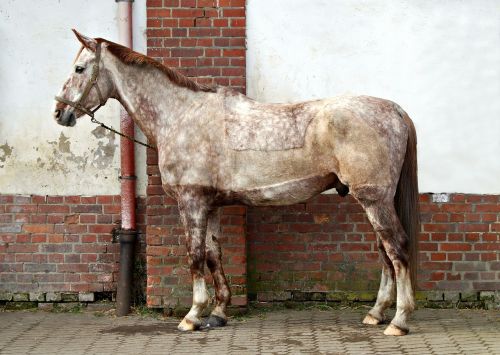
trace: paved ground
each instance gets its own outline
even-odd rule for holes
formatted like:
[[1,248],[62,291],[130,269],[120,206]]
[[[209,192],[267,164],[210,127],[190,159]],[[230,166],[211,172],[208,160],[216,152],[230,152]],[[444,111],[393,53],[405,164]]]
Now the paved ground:
[[74,314],[70,313],[30,312],[0,312],[0,354],[178,354],[182,353],[249,354],[265,353],[288,354],[312,353],[327,354],[500,354],[500,311],[419,309],[413,318],[411,333],[404,337],[388,337],[383,335],[383,326],[373,327],[365,326],[360,323],[364,311],[351,309],[322,311],[318,309],[304,310],[285,310],[259,314],[232,320],[226,328],[190,333],[181,333],[176,330],[178,320],[174,318],[160,320],[149,317],[133,316],[118,318],[107,315],[97,316],[91,313]]

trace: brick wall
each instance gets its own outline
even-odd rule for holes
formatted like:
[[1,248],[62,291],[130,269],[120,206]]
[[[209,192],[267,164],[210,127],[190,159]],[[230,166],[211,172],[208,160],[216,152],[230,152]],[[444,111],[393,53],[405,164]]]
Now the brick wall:
[[147,54],[169,66],[177,69],[189,77],[195,77],[198,82],[209,84],[217,84],[231,87],[241,92],[245,92],[246,83],[245,78],[245,0],[147,0]]
[[[111,230],[120,223],[120,196],[44,196],[0,195],[0,292],[9,293],[52,292],[70,292],[79,293],[115,291],[119,257],[119,244],[112,243]],[[139,232],[143,231],[144,213],[144,199],[138,199],[138,216]],[[142,249],[139,244],[138,253]]]
[[[342,199],[340,196],[324,194],[316,197],[306,203],[286,207],[248,208],[248,292],[251,299],[273,300],[293,299],[293,290],[319,292],[354,291],[360,297],[368,291],[377,291],[381,269],[378,259],[375,237],[362,209],[351,196]],[[422,194],[420,199],[421,202],[422,233],[420,235],[419,289],[424,291],[476,292],[476,291],[500,290],[500,196],[464,194],[432,195]],[[368,292],[368,299],[373,299],[374,292]],[[432,202],[444,199],[449,202]]]

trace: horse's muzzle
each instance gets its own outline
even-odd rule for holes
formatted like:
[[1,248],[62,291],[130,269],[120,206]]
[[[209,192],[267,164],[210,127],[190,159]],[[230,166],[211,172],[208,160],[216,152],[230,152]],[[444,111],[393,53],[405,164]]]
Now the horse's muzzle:
[[54,119],[55,117],[57,123],[63,126],[71,127],[75,125],[76,123],[76,117],[74,113],[75,112],[64,110],[56,109],[54,113]]

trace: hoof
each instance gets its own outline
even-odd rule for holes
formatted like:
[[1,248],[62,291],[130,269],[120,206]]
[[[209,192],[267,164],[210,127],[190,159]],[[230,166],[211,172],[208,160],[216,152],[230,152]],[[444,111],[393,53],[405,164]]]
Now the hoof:
[[391,323],[385,330],[384,333],[385,335],[398,336],[403,336],[408,334],[409,330],[409,329],[402,328],[395,325]]
[[191,320],[184,318],[177,328],[181,331],[192,331],[197,330],[199,329],[201,325],[199,322],[195,322]]
[[362,323],[368,325],[378,325],[383,323],[384,321],[383,319],[381,320],[375,317],[370,314],[367,314],[363,320]]
[[208,318],[203,320],[201,327],[203,329],[207,329],[211,328],[222,327],[226,325],[227,324],[227,320],[221,317],[214,315],[210,315]]

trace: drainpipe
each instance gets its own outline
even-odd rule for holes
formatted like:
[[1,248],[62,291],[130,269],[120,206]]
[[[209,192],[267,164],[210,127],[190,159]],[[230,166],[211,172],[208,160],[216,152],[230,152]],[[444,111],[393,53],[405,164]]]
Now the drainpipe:
[[[121,166],[121,228],[119,232],[120,252],[120,266],[117,290],[116,305],[116,312],[117,316],[124,316],[128,314],[130,310],[131,301],[132,279],[134,260],[134,248],[137,236],[135,214],[135,189],[136,185],[135,166],[134,143],[126,138],[121,137],[120,142]],[[119,43],[127,47],[132,48],[132,4],[134,0],[116,0],[118,7],[118,17]],[[120,109],[120,124],[121,132],[130,137],[134,137],[134,125],[132,120],[123,107]]]

